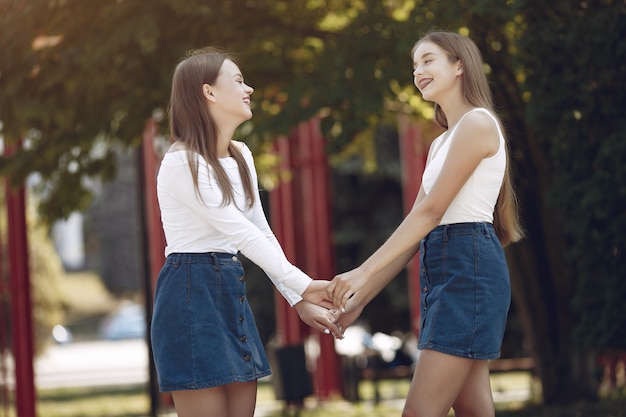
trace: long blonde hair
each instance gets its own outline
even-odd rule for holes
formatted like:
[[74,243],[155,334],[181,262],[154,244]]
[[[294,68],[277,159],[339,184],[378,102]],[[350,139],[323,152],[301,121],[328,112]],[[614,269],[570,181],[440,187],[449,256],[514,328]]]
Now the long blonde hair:
[[[456,33],[446,32],[431,32],[424,36],[414,45],[411,54],[412,58],[416,49],[422,42],[430,42],[441,48],[446,54],[451,63],[461,62],[463,68],[462,85],[463,95],[467,104],[488,109],[497,119],[503,133],[505,134],[501,121],[494,109],[492,94],[484,71],[482,56],[477,46],[470,38]],[[494,228],[499,239],[503,246],[519,240],[523,237],[523,231],[519,219],[518,204],[511,180],[509,155],[507,151],[507,161],[502,185],[499,193],[494,212]],[[439,105],[435,103],[435,123],[444,128],[448,128],[448,122],[445,114]]]
[[[233,60],[230,56],[223,52],[213,48],[205,48],[200,50],[192,51],[178,64],[174,72],[169,107],[169,119],[171,140],[183,142],[185,146],[197,196],[201,198],[198,187],[198,155],[202,156],[213,169],[219,186],[223,194],[222,205],[227,205],[234,201],[234,196],[232,185],[226,172],[219,161],[217,150],[218,133],[215,121],[207,105],[202,88],[203,84],[214,85],[225,60]],[[237,163],[244,189],[248,208],[253,206],[255,199],[250,170],[239,148],[231,140],[228,150]]]

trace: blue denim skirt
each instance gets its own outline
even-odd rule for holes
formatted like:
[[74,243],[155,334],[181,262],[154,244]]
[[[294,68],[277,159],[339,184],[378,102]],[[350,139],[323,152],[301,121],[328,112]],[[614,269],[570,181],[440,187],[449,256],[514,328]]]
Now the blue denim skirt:
[[511,300],[509,275],[503,249],[490,223],[461,223],[438,226],[423,239],[420,246],[421,325],[417,349],[430,349],[457,356],[480,360],[494,359],[499,357]]
[[159,274],[155,294],[153,315],[151,325],[151,342],[160,390],[165,391],[186,390],[207,388],[235,382],[247,382],[269,375],[271,372],[252,312],[247,300],[244,270],[236,255],[221,253],[177,253],[169,255]]

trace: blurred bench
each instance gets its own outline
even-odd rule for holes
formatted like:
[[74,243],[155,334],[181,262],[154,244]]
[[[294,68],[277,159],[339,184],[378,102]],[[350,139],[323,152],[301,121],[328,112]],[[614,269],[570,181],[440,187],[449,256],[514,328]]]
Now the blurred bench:
[[504,359],[497,359],[489,361],[489,366],[490,372],[504,372],[525,371],[532,372],[535,366],[533,358],[508,358]]
[[411,380],[413,373],[412,367],[410,363],[401,361],[389,363],[384,362],[380,356],[370,352],[370,355],[362,355],[354,357],[342,356],[343,382],[343,394],[345,399],[352,402],[358,402],[360,399],[358,388],[361,381],[372,381],[374,392],[374,402],[378,403],[381,398],[378,382],[382,380],[395,380],[404,379]]
[[[386,365],[375,355],[368,356],[352,357],[343,356],[342,360],[344,391],[344,396],[348,401],[355,402],[360,401],[358,389],[359,382],[364,381],[371,381],[374,389],[374,402],[378,403],[381,398],[378,382],[382,380],[397,380],[404,379],[411,380],[413,373],[412,365],[406,364],[391,366]],[[534,360],[531,358],[506,358],[502,359],[489,360],[489,366],[490,372],[513,372],[517,371],[534,372]]]

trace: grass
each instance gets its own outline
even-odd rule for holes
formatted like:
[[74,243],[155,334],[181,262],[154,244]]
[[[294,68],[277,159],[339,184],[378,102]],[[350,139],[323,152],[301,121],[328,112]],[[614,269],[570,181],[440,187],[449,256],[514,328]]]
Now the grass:
[[[149,395],[145,385],[134,385],[121,387],[71,388],[40,391],[37,408],[39,417],[146,417],[150,414]],[[303,409],[287,409],[275,401],[274,390],[270,382],[259,383],[258,402],[259,406],[269,410],[265,417],[283,417],[288,416],[311,417],[379,417],[400,416],[403,401],[408,391],[409,382],[405,380],[380,381],[380,393],[383,400],[379,405],[373,402],[374,388],[371,382],[365,380],[360,384],[359,391],[363,400],[358,403],[349,403],[339,399],[320,402],[313,397],[307,398]],[[584,403],[561,407],[546,407],[520,402],[496,403],[497,417],[626,417],[626,397],[602,400],[594,404]],[[496,380],[502,386],[513,386],[523,380],[523,375],[514,374],[498,374]],[[173,410],[164,409],[160,417],[173,416]]]
[[47,390],[38,392],[37,414],[41,417],[142,417],[150,415],[150,400],[146,386],[142,385],[111,387],[68,388]]

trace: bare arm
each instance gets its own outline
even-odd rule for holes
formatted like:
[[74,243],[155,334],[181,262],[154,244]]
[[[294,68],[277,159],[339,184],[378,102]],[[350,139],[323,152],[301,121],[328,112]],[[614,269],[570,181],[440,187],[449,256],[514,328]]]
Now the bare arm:
[[358,291],[363,291],[354,302],[369,302],[390,281],[418,250],[421,239],[437,226],[448,207],[479,164],[484,158],[495,154],[500,144],[496,126],[489,116],[476,112],[464,118],[453,136],[449,151],[441,171],[429,194],[420,192],[411,211],[385,243],[357,268],[334,278],[327,290],[332,295],[333,304],[338,307],[345,307],[348,300]]
[[[401,270],[405,268],[408,263],[415,255],[419,249],[419,241],[416,245],[410,247],[382,269],[372,279],[368,279],[364,284],[359,293],[354,296],[353,305],[359,304],[364,305],[368,303],[394,278],[399,274]],[[336,285],[343,281],[348,282],[354,277],[362,273],[361,269],[357,268],[336,276]],[[414,206],[418,204],[425,198],[425,192],[421,186],[416,200]],[[328,292],[332,290],[329,285]]]

